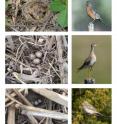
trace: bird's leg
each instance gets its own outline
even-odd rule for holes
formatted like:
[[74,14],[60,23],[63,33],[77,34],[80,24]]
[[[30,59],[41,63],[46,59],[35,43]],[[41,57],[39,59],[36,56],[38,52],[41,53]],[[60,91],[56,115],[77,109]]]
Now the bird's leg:
[[91,66],[88,70],[88,80],[89,78],[90,80],[93,75],[93,68]]
[[90,79],[90,67],[88,70],[88,79]]
[[90,74],[91,78],[93,73],[92,72],[92,67],[90,67]]
[[91,23],[95,22],[95,20],[94,18],[92,22],[91,20]]
[[93,67],[90,67],[91,77],[93,77]]

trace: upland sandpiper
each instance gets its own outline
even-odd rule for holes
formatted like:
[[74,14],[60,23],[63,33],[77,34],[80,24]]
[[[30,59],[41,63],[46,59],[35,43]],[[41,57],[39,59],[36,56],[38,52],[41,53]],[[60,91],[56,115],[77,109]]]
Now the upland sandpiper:
[[83,64],[81,65],[82,66],[77,69],[80,70],[87,68],[89,69],[89,74],[88,75],[90,78],[90,73],[92,72],[92,68],[96,62],[96,56],[94,52],[94,48],[96,45],[96,43],[92,43],[91,46],[90,54],[89,55],[85,60]]

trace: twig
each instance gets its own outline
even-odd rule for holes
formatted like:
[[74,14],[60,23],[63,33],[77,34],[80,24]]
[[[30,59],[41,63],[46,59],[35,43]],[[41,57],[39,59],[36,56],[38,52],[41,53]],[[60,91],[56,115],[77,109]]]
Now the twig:
[[4,55],[6,56],[4,57],[9,58],[18,63],[28,68],[30,68],[30,66],[28,66],[21,62],[16,60],[15,58],[7,54]]
[[66,36],[62,36],[63,43],[65,48],[67,49],[68,48],[68,44],[66,38]]
[[57,45],[58,59],[58,60],[60,64],[59,65],[60,75],[61,79],[60,77],[61,81],[61,83],[64,84],[66,83],[65,80],[64,70],[63,65],[63,56],[62,58],[63,54],[62,43],[63,45],[62,37],[60,36],[56,36]]
[[39,94],[40,94],[45,97],[57,103],[67,107],[68,105],[68,101],[67,97],[59,94],[53,91],[52,91],[45,89],[32,89],[33,91]]
[[46,118],[44,117],[39,123],[39,124],[43,124],[43,123]]
[[40,116],[43,117],[47,117],[56,119],[61,120],[61,119],[66,120],[68,119],[68,115],[60,112],[52,111],[39,108],[35,107],[28,106],[19,104],[16,104],[17,109],[18,108],[21,108],[22,110],[22,114],[29,115],[38,116],[36,117]]
[[44,31],[46,26],[52,17],[53,16],[50,12],[48,15],[48,17],[46,21],[43,26],[44,27],[41,27],[40,31]]
[[13,89],[14,91],[25,103],[26,104],[30,106],[32,106],[32,104],[20,93],[17,89]]
[[[52,110],[52,101],[48,101],[47,106],[48,109],[51,110]],[[52,119],[50,118],[46,118],[45,124],[52,124]]]
[[7,97],[12,101],[14,101],[16,103],[21,105],[22,103],[17,100],[11,96],[11,95],[6,92],[5,95]]
[[[10,94],[10,96],[15,97],[17,94],[13,92],[13,93]],[[21,88],[23,89],[19,89],[18,92],[22,92],[26,89]],[[8,102],[9,100],[9,98],[5,98],[5,102]]]
[[[16,73],[18,72],[13,72],[13,74],[16,78],[16,79],[22,83],[26,84],[24,83],[26,82],[27,83],[35,81],[33,82],[41,82],[41,79],[40,78],[36,78],[32,75],[22,74]],[[45,83],[45,82],[44,81],[44,83]]]
[[[18,62],[23,52],[25,45],[24,47],[25,43],[26,42],[22,43],[21,43],[16,52],[16,59],[15,57],[16,61],[17,62]],[[18,54],[21,48],[22,48],[22,50],[20,54]]]
[[[31,123],[32,124],[38,124],[37,120],[31,115],[27,115]],[[24,105],[22,103],[17,100],[13,98],[7,93],[5,95],[10,99],[20,105]],[[25,102],[29,104],[30,103],[26,101],[26,98],[25,101]],[[18,95],[20,94],[15,90],[13,91],[17,92]],[[23,98],[24,101],[24,98],[22,97],[20,98]],[[21,93],[20,95],[21,96]],[[31,106],[31,103],[30,104]]]
[[9,107],[8,110],[8,118],[7,123],[10,124],[15,124],[15,106],[13,105]]
[[5,106],[6,108],[10,106],[15,102],[13,101],[12,101],[7,104],[5,104]]
[[15,72],[12,73],[13,75],[20,83],[25,84],[27,84],[25,82],[20,79],[22,78],[19,78],[18,74]]
[[60,76],[52,65],[50,62],[49,64],[54,71],[57,75],[60,79]]
[[[24,101],[27,105],[32,106],[32,105],[20,92],[19,93],[17,89],[13,89],[16,94]],[[34,115],[27,115],[31,123],[32,124],[38,124],[37,120],[32,116]]]

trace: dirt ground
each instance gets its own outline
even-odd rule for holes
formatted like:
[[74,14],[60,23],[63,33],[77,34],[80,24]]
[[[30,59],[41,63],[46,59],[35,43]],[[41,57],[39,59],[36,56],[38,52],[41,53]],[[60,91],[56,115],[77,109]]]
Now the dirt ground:
[[[6,92],[5,103],[6,117],[5,115],[6,120],[6,124],[67,124],[67,105],[64,106],[65,101],[67,104],[66,98],[68,94],[67,93],[67,89],[7,89]],[[63,105],[60,103],[55,100],[59,99],[60,101],[64,101],[63,104]],[[63,98],[57,98],[58,94],[59,95],[63,96]],[[48,98],[47,94],[48,95],[54,96]],[[58,114],[60,115],[56,117],[56,114]],[[37,115],[34,114],[37,113]],[[41,116],[40,114],[41,112]]]
[[67,28],[63,28],[59,25],[58,25],[56,21],[57,17],[57,13],[52,13],[54,12],[50,11],[49,7],[51,0],[6,0],[6,27],[5,25],[6,31],[67,31]]
[[67,80],[68,76],[68,62],[67,58],[68,46],[68,40],[66,36],[6,36],[6,51],[5,56],[6,80],[6,84],[64,84],[69,82]]

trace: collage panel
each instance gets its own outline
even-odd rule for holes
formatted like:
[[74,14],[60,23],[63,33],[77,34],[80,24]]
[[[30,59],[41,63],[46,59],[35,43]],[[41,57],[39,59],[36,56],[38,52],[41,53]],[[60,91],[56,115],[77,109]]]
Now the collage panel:
[[89,88],[91,89],[85,88],[75,88],[73,89],[72,90],[72,124],[111,124],[112,122],[111,118],[112,112],[112,96],[111,89],[109,88]]
[[73,0],[72,3],[72,31],[111,31],[112,26],[111,22],[112,24],[112,16],[111,12],[112,6],[111,8],[112,4],[112,0]]
[[5,39],[6,46],[5,53],[5,74],[6,72],[5,78],[6,84],[67,84],[68,82],[68,37],[66,36],[53,36],[44,35],[38,36],[34,35],[22,36],[24,35],[16,36],[17,35],[12,36],[8,35]]
[[111,62],[111,35],[73,35],[72,38],[72,83],[79,84],[111,84],[111,73],[112,69]]
[[5,30],[8,31],[29,31],[35,32],[44,31],[62,31],[66,32],[68,29],[68,0],[5,0],[5,22],[6,20],[5,26]]
[[68,90],[66,89],[49,89],[43,88],[39,89],[39,88],[24,89],[20,88],[19,89],[13,88],[15,89],[6,89],[5,96],[5,124],[67,124],[68,118]]

